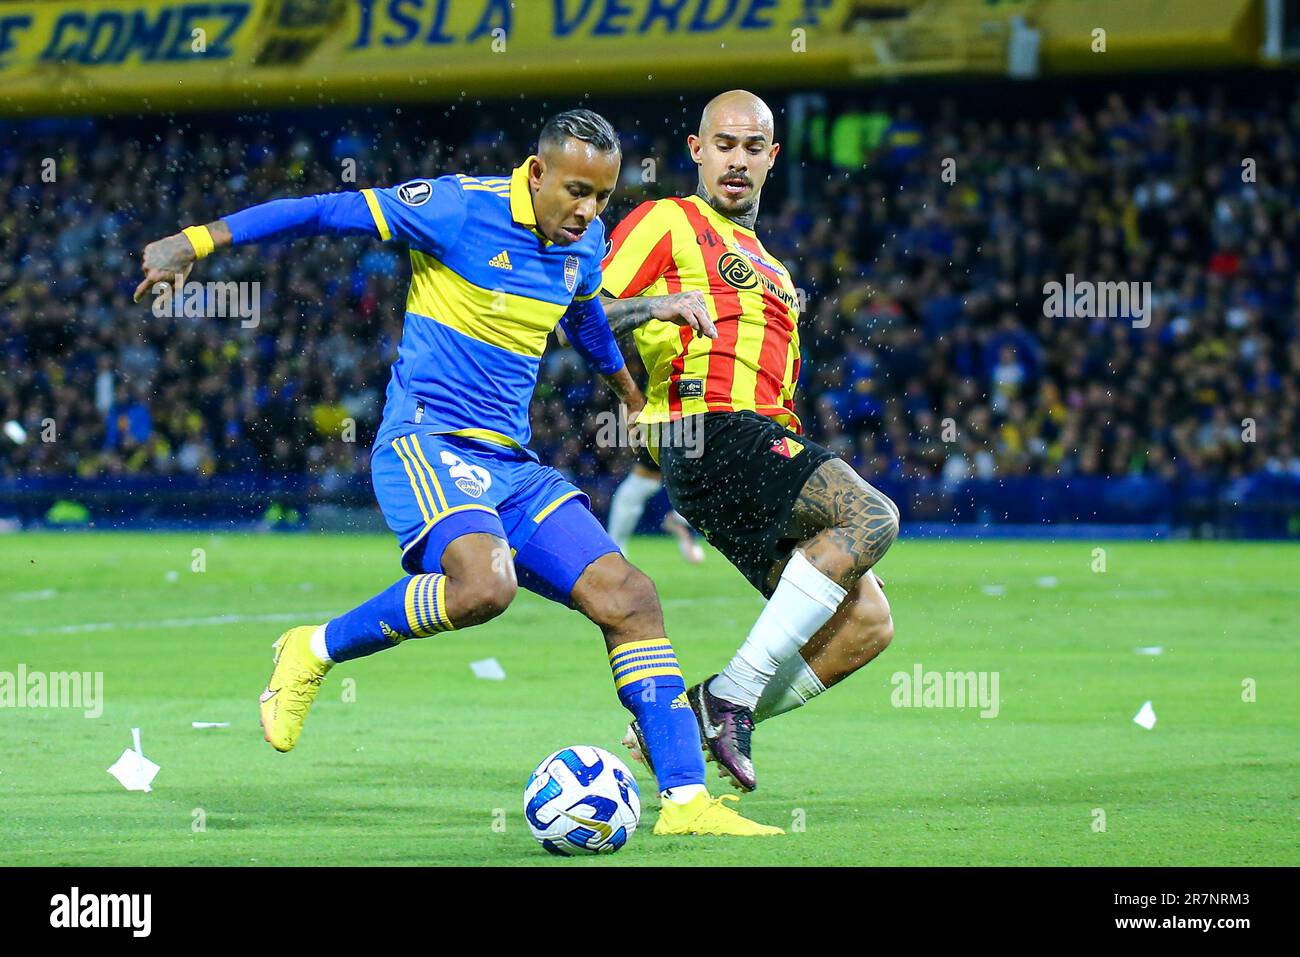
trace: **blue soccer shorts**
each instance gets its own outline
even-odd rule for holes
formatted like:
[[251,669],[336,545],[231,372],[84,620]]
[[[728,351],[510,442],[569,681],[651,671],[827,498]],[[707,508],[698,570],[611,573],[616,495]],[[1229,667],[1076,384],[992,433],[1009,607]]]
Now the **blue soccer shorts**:
[[603,555],[620,551],[590,511],[588,497],[554,469],[541,464],[527,452],[461,436],[414,431],[376,444],[371,455],[372,482],[381,511],[402,548],[402,567],[410,574],[442,572],[442,555],[450,543],[465,534],[486,533],[506,540],[511,546],[519,584],[544,597],[571,607],[571,590],[587,566]]

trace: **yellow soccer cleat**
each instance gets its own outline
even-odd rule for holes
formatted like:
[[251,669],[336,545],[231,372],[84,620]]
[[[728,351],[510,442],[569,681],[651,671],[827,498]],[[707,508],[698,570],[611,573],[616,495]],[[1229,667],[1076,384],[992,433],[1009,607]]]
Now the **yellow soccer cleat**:
[[706,793],[700,793],[688,803],[681,805],[666,800],[662,803],[658,819],[653,830],[654,835],[769,836],[785,834],[782,828],[757,823],[742,816],[723,802],[739,802],[739,797],[735,795],[723,795],[715,799]]
[[286,631],[273,645],[275,666],[266,688],[260,698],[261,721],[266,739],[277,751],[288,752],[295,746],[301,734],[308,711],[318,692],[323,678],[331,666],[320,661],[310,650],[310,640],[317,626],[299,626]]

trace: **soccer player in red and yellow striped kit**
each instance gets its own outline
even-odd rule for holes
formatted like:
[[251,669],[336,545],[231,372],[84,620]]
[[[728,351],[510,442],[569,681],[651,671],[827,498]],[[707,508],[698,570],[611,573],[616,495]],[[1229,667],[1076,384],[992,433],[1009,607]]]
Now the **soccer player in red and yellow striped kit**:
[[[843,461],[805,436],[793,405],[799,373],[798,296],[789,271],[767,252],[754,230],[762,188],[779,152],[770,109],[757,96],[736,89],[711,100],[687,143],[700,174],[697,194],[644,203],[616,227],[603,265],[607,315],[616,335],[632,331],[648,373],[647,403],[638,421],[646,426],[672,505],[770,599],[743,644],[723,671],[688,690],[711,756],[742,790],[756,787],[750,746],[754,723],[799,706],[872,660],[893,638],[889,605],[872,570],[898,534],[898,508]],[[634,721],[626,743],[640,756],[639,730]]]

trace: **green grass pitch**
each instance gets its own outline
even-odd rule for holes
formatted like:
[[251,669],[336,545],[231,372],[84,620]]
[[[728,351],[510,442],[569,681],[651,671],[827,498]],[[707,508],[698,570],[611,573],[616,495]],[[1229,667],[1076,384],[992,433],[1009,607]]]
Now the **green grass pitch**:
[[[288,625],[320,621],[365,599],[400,574],[391,540],[376,536],[67,533],[0,538],[0,671],[102,671],[105,701],[101,718],[66,709],[0,708],[0,862],[11,865],[352,865],[521,864],[568,867],[705,864],[986,865],[1300,865],[1300,588],[1300,549],[1278,544],[900,541],[881,565],[896,622],[895,644],[871,666],[801,710],[760,725],[754,740],[761,787],[741,805],[753,818],[795,829],[784,839],[654,838],[653,782],[633,765],[648,800],[641,829],[618,855],[565,861],[548,857],[529,837],[519,803],[526,775],[547,752],[570,743],[618,748],[626,717],[614,695],[600,636],[581,616],[523,592],[504,617],[484,627],[405,645],[330,673],[296,752],[278,755],[263,742],[256,712],[274,638]],[[715,551],[700,568],[684,566],[666,539],[634,541],[630,557],[655,578],[688,682],[721,668],[761,607],[761,600]],[[924,670],[997,672],[1001,707],[995,719],[970,710],[893,707],[892,674]],[[130,728],[141,727],[145,753],[162,767],[150,794],[127,792],[104,771],[130,742]],[[505,681],[475,679],[468,662],[492,656],[504,665]],[[1148,732],[1131,721],[1144,701],[1152,700],[1159,722]],[[194,730],[192,721],[230,722],[226,729]],[[1093,571],[1097,547],[1104,548],[1105,572]]]

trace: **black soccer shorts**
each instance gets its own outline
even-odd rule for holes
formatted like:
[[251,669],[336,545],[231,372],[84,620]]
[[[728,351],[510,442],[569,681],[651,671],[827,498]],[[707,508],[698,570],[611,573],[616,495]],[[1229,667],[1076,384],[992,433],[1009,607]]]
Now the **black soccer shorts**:
[[693,441],[661,441],[658,453],[664,480],[672,505],[766,597],[772,596],[767,580],[774,565],[788,556],[798,541],[785,535],[794,503],[807,480],[820,465],[836,456],[829,450],[753,411],[704,413],[673,434],[693,438]]

